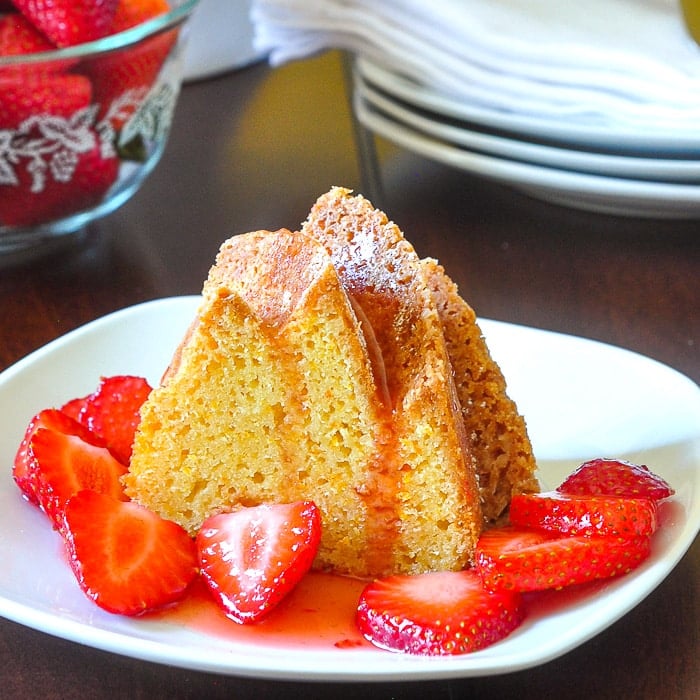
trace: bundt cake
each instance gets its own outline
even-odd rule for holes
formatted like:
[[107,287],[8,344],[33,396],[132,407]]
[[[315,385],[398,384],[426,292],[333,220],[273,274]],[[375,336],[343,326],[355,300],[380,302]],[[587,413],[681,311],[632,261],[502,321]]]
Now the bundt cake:
[[[315,501],[322,514],[322,537],[315,567],[360,577],[463,568],[469,562],[484,521],[508,504],[511,490],[535,490],[534,467],[523,423],[506,397],[499,370],[490,358],[453,285],[437,265],[420,259],[397,227],[363,198],[337,187],[317,201],[301,231],[261,231],[235,236],[224,243],[204,285],[199,311],[163,378],[144,405],[125,484],[128,495],[194,533],[209,514],[246,505],[307,499]],[[483,377],[489,380],[489,403],[476,406],[474,386]],[[476,470],[494,480],[479,492]],[[470,342],[479,350],[460,351],[460,342]],[[478,373],[468,366],[472,357],[480,362]],[[493,409],[509,415],[484,415]],[[521,454],[513,463],[516,444]],[[498,446],[488,446],[495,435]]]

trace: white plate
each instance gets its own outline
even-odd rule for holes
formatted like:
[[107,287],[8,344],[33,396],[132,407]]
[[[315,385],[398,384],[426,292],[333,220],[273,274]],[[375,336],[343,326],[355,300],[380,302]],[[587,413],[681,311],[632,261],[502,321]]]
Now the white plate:
[[544,482],[555,483],[583,459],[599,455],[623,456],[647,463],[674,485],[678,493],[664,506],[664,526],[656,536],[651,558],[630,576],[571,594],[565,591],[534,604],[523,626],[502,642],[476,653],[452,658],[422,658],[382,652],[370,646],[342,649],[320,645],[310,638],[308,648],[263,638],[238,642],[163,619],[132,619],[103,613],[80,592],[61,551],[59,540],[39,511],[22,500],[11,479],[10,465],[29,417],[36,411],[92,390],[101,374],[136,373],[156,382],[194,314],[198,297],[184,297],[155,301],[120,311],[63,336],[0,374],[0,456],[4,467],[0,482],[0,615],[44,632],[118,654],[198,670],[266,678],[309,680],[385,680],[432,679],[500,674],[541,664],[574,648],[612,624],[644,598],[668,575],[694,540],[700,525],[700,389],[692,381],[664,365],[630,352],[578,338],[485,320],[482,325],[494,354],[509,379],[512,394],[527,417]]
[[700,183],[695,185],[627,179],[577,172],[517,161],[475,152],[435,138],[381,113],[363,99],[357,92],[354,96],[354,110],[359,121],[368,129],[411,151],[445,164],[509,185],[536,198],[570,207],[620,216],[677,219],[696,218],[700,216]]
[[582,124],[572,120],[540,117],[514,112],[502,111],[471,103],[440,93],[417,83],[365,57],[356,59],[356,68],[365,79],[388,93],[417,106],[444,116],[452,117],[487,128],[505,131],[547,141],[556,141],[582,147],[610,149],[619,152],[647,153],[690,156],[700,154],[700,130],[628,128]]
[[430,114],[414,109],[386,94],[382,94],[363,79],[361,75],[356,74],[354,88],[359,97],[376,109],[418,131],[469,150],[507,159],[562,169],[594,174],[651,181],[664,181],[689,184],[700,184],[700,161],[682,158],[669,159],[607,154],[552,145],[544,145],[501,135],[490,134],[471,129],[467,123],[441,121],[440,115]]

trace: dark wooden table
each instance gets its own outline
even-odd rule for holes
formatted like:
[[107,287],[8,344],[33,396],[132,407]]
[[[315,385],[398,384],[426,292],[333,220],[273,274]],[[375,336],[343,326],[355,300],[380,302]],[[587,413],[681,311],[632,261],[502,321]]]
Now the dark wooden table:
[[[315,198],[335,183],[363,190],[338,56],[331,55],[272,71],[262,63],[184,88],[168,148],[159,166],[136,195],[117,212],[92,227],[81,244],[22,265],[0,264],[0,371],[53,338],[111,311],[153,298],[198,292],[220,242],[231,234],[254,229],[298,226]],[[457,172],[379,143],[384,194],[378,202],[405,231],[419,253],[441,259],[479,315],[594,338],[648,355],[700,381],[700,221],[659,221],[611,217],[572,210],[536,201],[502,186]],[[640,605],[597,637],[559,659],[534,669],[497,677],[426,683],[300,684],[211,675],[137,661],[58,639],[0,619],[0,697],[7,698],[260,698],[304,697],[310,698],[598,698],[643,700],[697,698],[700,691],[699,595],[700,545],[697,541],[670,576]]]

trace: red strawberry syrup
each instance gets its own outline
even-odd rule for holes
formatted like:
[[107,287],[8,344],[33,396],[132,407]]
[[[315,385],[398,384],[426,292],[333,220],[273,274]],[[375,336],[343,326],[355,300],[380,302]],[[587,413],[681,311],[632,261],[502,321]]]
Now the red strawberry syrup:
[[360,580],[329,574],[310,572],[278,607],[266,618],[256,624],[240,624],[226,617],[211,595],[202,579],[197,579],[183,601],[172,607],[146,615],[144,619],[181,625],[200,633],[225,638],[237,643],[302,647],[317,649],[354,648],[372,645],[364,639],[355,626],[354,616],[360,594],[367,582]]

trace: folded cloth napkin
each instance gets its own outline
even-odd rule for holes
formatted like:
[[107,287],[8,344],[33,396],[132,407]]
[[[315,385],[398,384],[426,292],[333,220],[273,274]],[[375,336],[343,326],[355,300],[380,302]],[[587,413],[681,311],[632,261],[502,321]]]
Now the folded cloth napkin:
[[368,58],[436,92],[496,110],[595,125],[657,129],[697,129],[700,116],[700,49],[687,34],[677,0],[589,0],[580,3],[550,0],[388,0],[253,0],[252,13],[256,47],[269,54],[273,66],[337,47]]

